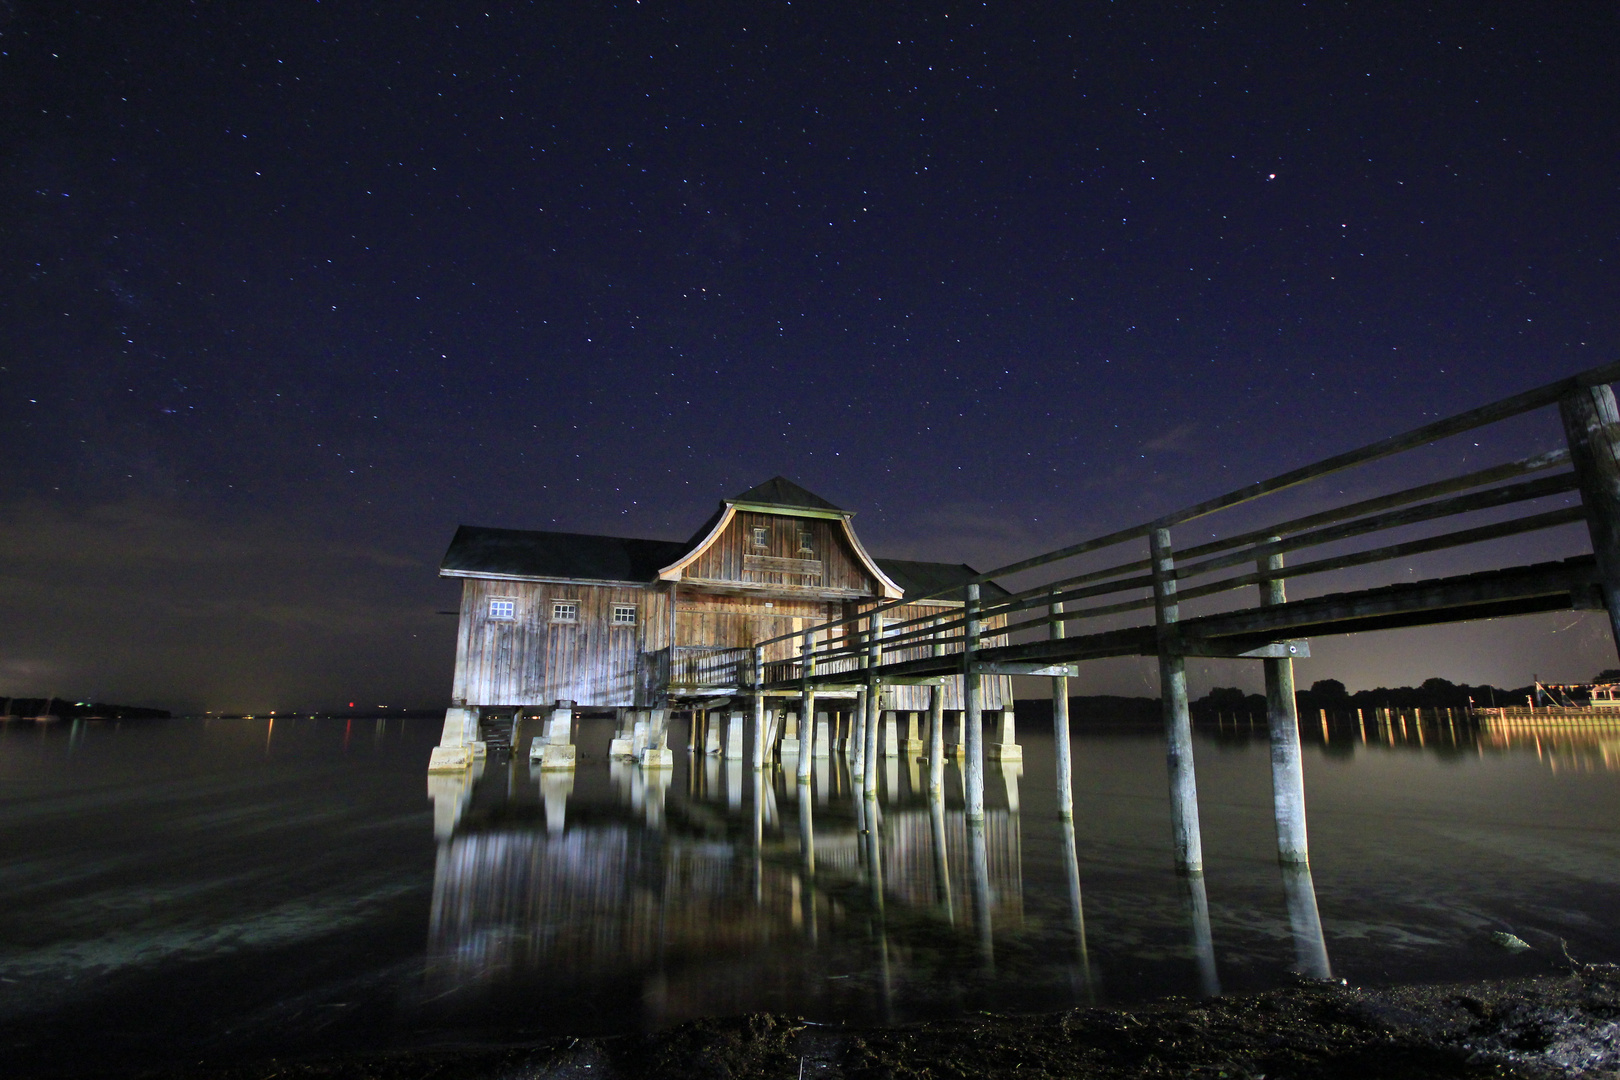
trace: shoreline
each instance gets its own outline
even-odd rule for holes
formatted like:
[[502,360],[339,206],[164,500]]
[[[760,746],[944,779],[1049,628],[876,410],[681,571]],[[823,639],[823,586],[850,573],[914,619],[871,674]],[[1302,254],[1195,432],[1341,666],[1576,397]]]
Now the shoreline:
[[1283,1078],[1558,1077],[1613,1075],[1620,1066],[1620,966],[1584,964],[1566,975],[1372,989],[1303,981],[1293,988],[1204,999],[1173,998],[1135,1009],[1084,1007],[1038,1015],[987,1015],[886,1027],[824,1026],[770,1013],[697,1020],[661,1032],[593,1038],[559,1038],[501,1049],[450,1049],[149,1072],[141,1074],[202,1080],[464,1080],[516,1077],[621,1080],[636,1078],[863,1078],[1066,1077],[1105,1080],[1182,1077],[1279,1080]]

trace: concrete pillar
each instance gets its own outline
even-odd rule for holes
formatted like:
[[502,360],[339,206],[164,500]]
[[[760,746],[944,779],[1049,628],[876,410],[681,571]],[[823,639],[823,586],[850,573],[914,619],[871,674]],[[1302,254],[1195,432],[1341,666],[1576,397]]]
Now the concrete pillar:
[[[647,744],[641,751],[640,762],[645,771],[660,771],[673,769],[673,755],[668,746],[669,709],[665,708],[649,710]],[[661,782],[667,787],[667,779]],[[649,784],[654,782],[648,779]]]
[[478,709],[474,707],[456,706],[447,709],[439,746],[431,752],[428,772],[457,772],[471,767],[475,759],[483,757],[483,744],[479,738],[478,723]]
[[965,754],[964,734],[966,727],[962,710],[951,710],[944,715],[946,721],[954,731],[955,739],[946,739],[944,746],[944,754],[954,759],[962,759]]
[[1202,873],[1201,843],[1192,742],[1183,655],[1179,654],[1179,638],[1175,625],[1179,620],[1173,559],[1168,529],[1155,529],[1150,537],[1161,695],[1167,742],[1167,765],[1176,869],[1184,873]]
[[815,715],[814,738],[810,754],[801,759],[801,773],[808,775],[810,766],[803,764],[811,759],[824,761],[830,757],[832,740],[827,711],[817,711]]
[[799,712],[790,709],[784,715],[781,740],[779,746],[781,754],[785,756],[789,754],[798,755],[800,747],[800,735]]
[[1620,415],[1611,385],[1602,384],[1573,392],[1560,402],[1560,413],[1582,499],[1614,640],[1620,649]]
[[[1266,690],[1275,821],[1279,862],[1285,865],[1308,864],[1308,848],[1301,750],[1292,658],[1275,658],[1263,660]],[[1259,586],[1261,607],[1285,603],[1284,581],[1281,577],[1260,582]],[[1261,572],[1280,570],[1284,563],[1280,553],[1261,558],[1256,565]]]
[[1014,703],[1011,697],[1010,679],[1002,691],[1005,695],[999,717],[997,739],[987,747],[987,756],[994,760],[1011,761],[1022,761],[1022,748],[1017,742]]
[[721,730],[726,724],[727,714],[721,713],[717,716],[714,711],[705,710],[704,717],[704,751],[706,755],[716,756],[722,754],[722,734]]
[[963,655],[965,708],[963,718],[963,739],[966,755],[964,780],[966,816],[969,821],[981,823],[981,839],[984,813],[984,755],[981,704],[982,676],[976,669],[976,654],[980,635],[980,587],[977,583],[966,585],[964,650]]
[[537,761],[541,771],[572,770],[576,763],[576,746],[572,743],[573,701],[559,700],[552,709],[546,724],[546,733],[544,744],[537,737],[531,750],[531,763]]
[[[901,744],[898,725],[898,713],[894,710],[886,710],[884,714],[884,744],[882,752],[885,757],[898,757],[901,751]],[[913,740],[907,739],[908,745]]]
[[725,756],[727,760],[742,760],[745,752],[744,740],[745,732],[745,715],[741,710],[731,709],[726,712],[726,745]]

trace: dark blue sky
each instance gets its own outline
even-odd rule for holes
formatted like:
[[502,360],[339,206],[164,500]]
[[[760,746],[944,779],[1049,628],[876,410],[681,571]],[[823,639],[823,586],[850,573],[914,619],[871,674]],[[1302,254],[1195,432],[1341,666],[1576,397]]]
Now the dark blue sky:
[[[995,563],[1138,520],[1394,431],[1615,358],[1617,15],[1611,5],[666,4],[37,3],[0,3],[0,201],[4,543],[0,693],[57,693],[219,708],[298,707],[359,697],[419,705],[448,693],[454,587],[435,579],[437,559],[458,522],[683,538],[725,497],[780,472],[850,509],[876,553]],[[1523,682],[1523,644],[1502,636],[1500,657],[1464,642],[1417,661],[1405,645],[1320,669],[1356,685],[1430,675]],[[1577,678],[1606,643],[1585,628],[1567,673]]]

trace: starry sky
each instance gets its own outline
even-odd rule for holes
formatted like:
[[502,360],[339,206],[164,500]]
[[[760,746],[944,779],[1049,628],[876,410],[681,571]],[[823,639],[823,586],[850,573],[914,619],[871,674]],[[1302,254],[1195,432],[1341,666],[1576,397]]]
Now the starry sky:
[[[1596,4],[725,3],[89,2],[0,1],[0,389],[7,421],[0,457],[0,693],[85,696],[195,710],[435,705],[449,695],[456,587],[435,573],[457,523],[684,539],[723,498],[781,472],[849,510],[875,554],[994,564],[1116,528],[1399,430],[1616,358],[1617,9]],[[1338,677],[1354,688],[1439,675],[1464,682],[1584,677],[1615,660],[1602,620],[1570,615],[1321,644],[1299,678]],[[1138,663],[1100,669],[1088,692],[1152,692]],[[1258,678],[1236,667],[1194,671],[1194,686]]]

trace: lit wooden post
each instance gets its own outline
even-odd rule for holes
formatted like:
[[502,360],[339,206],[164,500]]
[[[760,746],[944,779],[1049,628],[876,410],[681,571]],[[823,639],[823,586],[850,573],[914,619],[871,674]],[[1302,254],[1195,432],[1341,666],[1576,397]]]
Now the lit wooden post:
[[1612,387],[1606,383],[1575,391],[1560,401],[1560,412],[1581,496],[1615,644],[1620,648],[1620,415]]
[[[931,796],[941,793],[943,789],[944,721],[944,686],[939,682],[930,686],[929,708],[928,775],[927,790]],[[936,657],[944,655],[944,645],[939,639],[937,625],[941,620],[936,619],[932,635],[931,654]]]
[[963,741],[965,745],[965,799],[967,820],[981,823],[984,816],[984,764],[981,691],[983,678],[976,670],[976,655],[980,633],[980,588],[976,582],[965,586],[963,667],[964,689]]
[[763,688],[764,666],[764,646],[755,646],[753,650],[753,688],[754,692],[752,744],[751,751],[751,766],[754,771],[763,770],[765,742],[765,702]]
[[[1071,751],[1069,724],[1069,708],[1068,677],[1052,676],[1052,695],[1058,810],[1060,818],[1072,819],[1073,807]],[[1050,604],[1049,638],[1055,640],[1065,637],[1065,627],[1062,620],[1063,604],[1055,599]]]
[[[864,780],[865,766],[864,754],[866,705],[869,688],[864,685],[857,689],[855,703],[850,711],[848,735],[846,741],[846,755],[850,763],[851,781]],[[856,628],[853,633],[857,640],[856,656],[858,669],[864,671],[869,667],[867,649],[859,646],[860,631]]]
[[[1263,660],[1266,691],[1275,817],[1279,862],[1285,865],[1309,864],[1302,762],[1292,658],[1282,657]],[[1285,603],[1285,582],[1280,577],[1260,581],[1260,606],[1267,607]],[[1258,560],[1257,567],[1261,572],[1282,570],[1283,558],[1278,552]]]
[[1179,621],[1174,564],[1168,528],[1151,531],[1150,542],[1162,708],[1166,727],[1168,767],[1174,851],[1177,871],[1190,874],[1202,874],[1201,841],[1184,661],[1175,624]]
[[867,689],[865,705],[864,758],[866,770],[863,780],[863,790],[867,796],[875,797],[878,786],[878,767],[879,725],[881,717],[881,687],[877,680],[877,669],[881,661],[882,616],[874,614],[868,620],[867,667]]
[[801,689],[799,747],[799,754],[796,777],[800,784],[809,783],[816,742],[815,705],[816,695],[811,680],[815,670],[814,645],[814,630],[806,630],[803,635],[801,650]]

